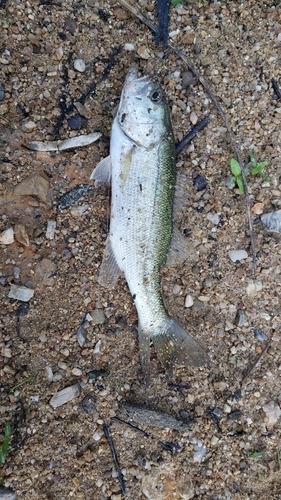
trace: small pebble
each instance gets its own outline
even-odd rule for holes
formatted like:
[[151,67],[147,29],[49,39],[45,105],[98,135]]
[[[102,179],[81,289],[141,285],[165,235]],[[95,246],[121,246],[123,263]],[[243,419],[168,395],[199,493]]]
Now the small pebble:
[[70,191],[69,191],[62,195],[59,201],[57,206],[58,210],[62,210],[69,207],[82,197],[88,194],[88,193],[92,193],[94,189],[92,185],[88,184],[78,184]]
[[95,402],[93,396],[89,395],[88,395],[86,396],[85,396],[81,403],[81,407],[85,413],[90,414],[94,412],[96,408]]
[[232,410],[230,406],[227,404],[225,404],[223,408],[223,411],[226,413],[231,413],[231,409]]
[[254,330],[254,334],[255,338],[259,341],[260,341],[264,342],[262,341],[266,340],[266,336],[263,332],[263,331],[257,328],[255,329]]
[[96,344],[95,345],[93,352],[95,354],[100,354],[100,350],[101,340],[98,340]]
[[56,226],[56,221],[54,220],[48,219],[47,221],[46,238],[52,240],[54,239]]
[[264,207],[264,203],[256,203],[251,209],[252,212],[256,215],[261,215],[263,212]]
[[34,296],[35,290],[28,288],[24,286],[20,286],[15,284],[11,284],[11,287],[9,292],[8,297],[11,298],[25,302],[27,302]]
[[280,418],[281,414],[281,410],[278,404],[273,401],[270,401],[262,407],[263,410],[265,414],[264,419],[264,421],[267,426],[271,426],[275,425]]
[[251,297],[258,295],[258,293],[262,290],[263,286],[261,281],[255,281],[248,284],[246,289],[247,293],[248,296]]
[[177,284],[173,287],[173,294],[175,295],[179,294],[181,290],[181,286]]
[[239,327],[245,326],[244,325],[246,320],[246,316],[245,311],[244,309],[238,309],[234,320],[234,324]]
[[238,411],[234,411],[230,413],[229,414],[228,418],[231,420],[237,420],[241,419],[242,415],[242,412],[237,410]]
[[187,295],[185,299],[185,307],[188,308],[192,307],[193,303],[194,303],[193,299],[191,295]]
[[102,324],[104,323],[106,318],[105,317],[104,313],[102,309],[96,309],[92,311],[91,310],[90,314],[92,318],[92,323],[95,325]]
[[273,211],[265,214],[261,216],[261,220],[264,225],[266,230],[269,231],[281,233],[281,210],[276,210],[278,211]]
[[49,181],[39,174],[35,173],[26,178],[21,182],[14,187],[14,194],[21,196],[34,196],[46,204],[47,200],[49,189]]
[[216,225],[218,225],[220,221],[220,219],[219,214],[207,214],[207,216],[206,216],[209,221]]
[[150,52],[148,50],[146,46],[141,46],[137,51],[137,53],[139,56],[141,58],[145,60],[146,60],[150,59],[151,55],[150,57]]
[[124,49],[127,51],[134,51],[135,49],[135,48],[134,44],[130,43],[126,43],[125,45],[124,43]]
[[211,440],[211,444],[214,445],[216,445],[218,443],[219,439],[217,436],[213,436]]
[[197,187],[197,191],[201,191],[207,187],[207,182],[205,178],[201,174],[197,174],[195,178],[193,180],[194,185]]
[[96,441],[99,441],[101,438],[103,434],[102,432],[97,432],[99,431],[95,432],[93,435],[93,439]]
[[27,247],[30,246],[29,238],[26,230],[25,226],[20,224],[16,224],[14,228],[14,232],[15,238],[20,244]]
[[73,368],[71,373],[75,376],[81,376],[82,374],[82,370],[78,368]]
[[190,120],[193,125],[194,125],[198,122],[198,118],[197,114],[193,111],[194,112],[191,112],[190,116]]
[[182,74],[182,87],[185,89],[196,83],[196,79],[194,77],[192,72],[191,71],[187,71]]
[[236,262],[246,258],[248,257],[248,253],[244,250],[233,250],[228,252],[228,255],[232,262],[236,263]]
[[8,245],[13,243],[14,241],[14,229],[12,228],[8,228],[7,230],[3,231],[0,235],[0,244],[3,244]]
[[74,66],[75,70],[82,73],[85,71],[86,67],[85,61],[82,59],[77,59],[76,61],[75,59]]
[[74,115],[74,116],[68,119],[67,122],[69,127],[73,130],[77,130],[81,128],[86,125],[87,121],[88,120],[80,115]]

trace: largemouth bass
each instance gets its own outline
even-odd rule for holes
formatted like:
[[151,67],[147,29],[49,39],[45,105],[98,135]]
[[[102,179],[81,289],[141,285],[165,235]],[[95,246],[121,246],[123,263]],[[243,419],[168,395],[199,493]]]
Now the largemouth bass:
[[105,182],[111,180],[112,192],[110,227],[98,283],[113,289],[119,275],[124,274],[137,309],[139,322],[138,331],[141,362],[145,379],[149,382],[150,370],[150,341],[152,341],[160,361],[171,377],[174,363],[202,365],[208,361],[208,356],[199,344],[173,319],[168,315],[162,299],[160,281],[160,268],[165,263],[172,236],[172,209],[176,175],[174,138],[167,104],[164,93],[159,83],[149,76],[138,78],[136,69],[132,68],[129,72],[123,89],[117,114],[114,120],[111,133],[110,156],[100,162],[93,171],[91,178],[99,182]]

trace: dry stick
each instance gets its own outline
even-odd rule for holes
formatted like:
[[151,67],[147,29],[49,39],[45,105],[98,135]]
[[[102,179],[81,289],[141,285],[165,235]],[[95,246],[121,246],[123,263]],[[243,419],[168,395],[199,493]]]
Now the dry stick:
[[119,482],[123,495],[125,495],[125,487],[122,473],[119,466],[115,450],[112,439],[109,432],[108,426],[105,424],[103,424],[103,429],[104,433],[109,445],[117,473]]
[[[253,233],[253,229],[251,216],[249,195],[246,178],[244,170],[245,166],[242,161],[238,146],[234,137],[234,135],[223,110],[220,104],[210,89],[207,83],[183,52],[179,49],[170,41],[168,41],[168,45],[183,61],[187,68],[189,68],[194,75],[198,79],[219,112],[226,127],[230,137],[231,142],[239,164],[240,164],[243,181],[245,190],[247,213],[249,228],[252,252],[254,269],[255,272],[257,267],[255,244]],[[138,18],[152,30],[156,33],[157,29],[155,25],[137,8],[135,4],[129,0],[119,0],[120,3]]]
[[272,339],[271,338],[264,348],[257,358],[255,362],[251,366],[248,370],[244,377],[243,378],[241,382],[242,385],[246,380],[253,370],[257,365],[259,362],[261,358],[267,351],[271,344]]

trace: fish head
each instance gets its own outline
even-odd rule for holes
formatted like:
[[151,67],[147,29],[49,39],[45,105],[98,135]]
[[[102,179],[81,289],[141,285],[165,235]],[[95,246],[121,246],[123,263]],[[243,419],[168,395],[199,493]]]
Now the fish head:
[[117,120],[120,127],[128,138],[138,146],[146,147],[150,147],[160,142],[168,135],[172,136],[172,128],[170,118],[168,105],[166,101],[165,94],[159,82],[152,77],[148,76],[137,78],[137,70],[133,67],[129,72],[124,85],[117,114]]

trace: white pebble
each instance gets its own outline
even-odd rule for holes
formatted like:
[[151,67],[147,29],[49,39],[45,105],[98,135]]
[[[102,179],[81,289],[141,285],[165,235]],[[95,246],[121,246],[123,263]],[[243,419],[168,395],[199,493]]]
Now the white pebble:
[[14,232],[13,228],[10,228],[4,231],[0,234],[0,243],[3,244],[7,244],[5,245],[12,244],[14,241]]
[[244,250],[232,250],[228,252],[228,255],[229,257],[232,261],[233,262],[239,261],[248,257],[248,253]]
[[173,294],[175,295],[179,294],[179,293],[181,290],[181,286],[177,284],[173,287]]
[[54,220],[48,219],[47,224],[46,234],[46,238],[53,240],[54,238],[56,225],[56,221]]
[[247,286],[247,295],[251,297],[255,296],[262,290],[263,286],[261,281],[256,281],[249,283]]
[[191,295],[187,295],[185,301],[185,307],[188,308],[192,306],[194,302],[192,297]]
[[270,401],[262,407],[263,410],[265,414],[264,421],[267,426],[273,426],[279,419],[281,415],[281,410],[278,404],[273,401]]
[[228,404],[225,404],[223,408],[223,411],[226,413],[231,413],[232,409],[231,408]]
[[131,51],[135,50],[135,48],[134,44],[130,43],[126,43],[124,46],[124,49],[127,51]]
[[24,302],[28,302],[33,296],[35,292],[35,290],[26,287],[13,284],[11,284],[11,287],[8,296],[9,298],[13,298]]
[[82,374],[82,370],[77,368],[73,368],[72,373],[73,375],[77,376],[81,376]]
[[84,72],[86,68],[86,65],[84,60],[82,59],[79,59],[75,60],[74,64],[74,68],[79,72]]
[[95,345],[94,350],[94,354],[100,354],[100,350],[101,340],[98,340],[96,344]]
[[218,443],[219,439],[217,436],[213,436],[211,440],[211,444],[214,445],[216,445]]
[[78,383],[71,386],[65,388],[60,391],[59,391],[53,396],[49,402],[50,405],[55,409],[64,404],[79,396],[80,395],[81,389],[80,385]]
[[194,112],[191,112],[190,116],[190,120],[193,125],[195,125],[197,123],[198,119],[198,118],[197,114],[193,111]]
[[93,438],[95,441],[99,441],[101,438],[103,434],[104,433],[101,433],[97,431],[93,434]]
[[216,225],[219,224],[220,219],[219,218],[219,214],[207,214],[207,219],[211,222]]

